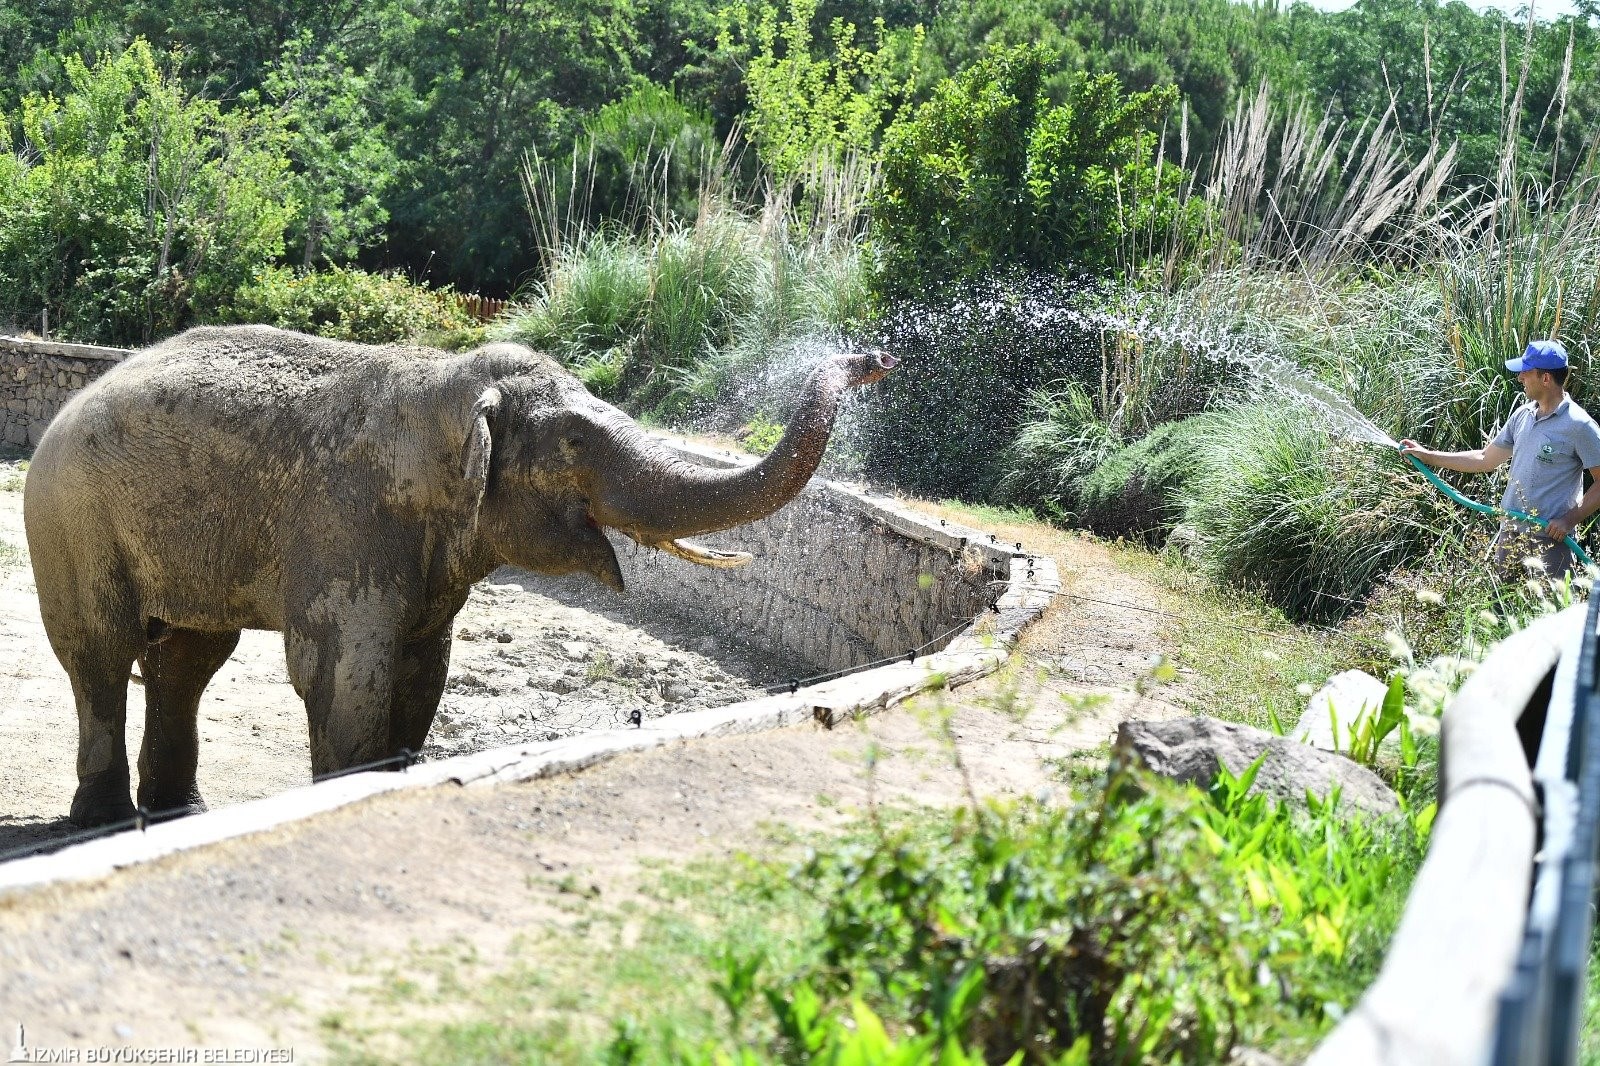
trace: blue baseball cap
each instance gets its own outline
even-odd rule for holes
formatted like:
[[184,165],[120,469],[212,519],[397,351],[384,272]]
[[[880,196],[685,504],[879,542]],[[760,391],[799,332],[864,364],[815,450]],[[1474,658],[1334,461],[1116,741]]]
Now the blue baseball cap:
[[1505,363],[1506,368],[1516,374],[1526,370],[1551,370],[1566,369],[1568,365],[1568,358],[1566,350],[1560,342],[1552,339],[1530,340],[1522,357],[1509,360]]

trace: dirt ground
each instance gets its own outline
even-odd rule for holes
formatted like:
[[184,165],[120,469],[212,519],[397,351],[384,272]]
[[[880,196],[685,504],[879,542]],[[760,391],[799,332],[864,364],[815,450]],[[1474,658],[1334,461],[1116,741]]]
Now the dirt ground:
[[[30,894],[0,905],[0,1042],[23,1024],[30,1047],[124,1049],[170,1047],[292,1048],[295,1063],[324,1060],[329,1013],[372,1012],[374,974],[432,948],[467,946],[483,973],[493,973],[517,932],[571,920],[561,894],[577,883],[610,900],[628,895],[651,863],[756,847],[771,824],[807,829],[835,824],[866,803],[868,752],[879,755],[873,786],[881,800],[937,804],[961,802],[966,788],[915,709],[902,709],[828,732],[814,726],[688,744],[616,759],[574,777],[479,789],[446,788],[388,795],[283,829],[152,863],[103,882]],[[1169,652],[1159,616],[1064,598],[1026,635],[1020,669],[961,689],[953,696],[955,736],[975,789],[986,794],[1027,794],[1060,787],[1049,763],[1106,743],[1120,719],[1181,714],[1184,679],[1152,696],[1136,691],[1154,656]],[[0,777],[0,826],[13,833],[47,823],[71,798],[72,728],[65,687],[27,605],[27,583],[13,564],[0,595],[0,722],[7,769]],[[281,650],[265,639],[242,649],[209,699],[203,782],[213,801],[266,793],[305,780],[305,738],[297,703],[281,679]],[[538,601],[521,591],[483,590],[462,625],[492,634],[498,625],[547,625],[545,652],[571,639],[553,627],[574,628],[571,605]],[[1095,598],[1122,603],[1159,603],[1158,590],[1116,568],[1104,548],[1068,538],[1054,551],[1067,589],[1092,577]],[[20,541],[14,506],[0,506],[0,540]],[[458,642],[458,655],[502,647],[496,639]],[[505,695],[457,691],[457,696],[503,702]],[[1035,709],[1021,720],[1013,713],[1019,701]]]

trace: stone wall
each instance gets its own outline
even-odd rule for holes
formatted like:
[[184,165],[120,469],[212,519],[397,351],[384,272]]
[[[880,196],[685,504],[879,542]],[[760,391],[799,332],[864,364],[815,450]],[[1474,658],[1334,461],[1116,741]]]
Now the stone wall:
[[[1006,585],[1015,553],[976,531],[939,523],[882,497],[818,478],[798,499],[763,521],[696,540],[709,546],[752,552],[755,560],[743,567],[721,570],[698,566],[613,536],[630,595],[737,639],[767,647],[820,673],[845,670],[880,660],[939,650],[996,601]],[[688,453],[702,461],[714,461],[709,453],[697,450]]]
[[126,350],[0,336],[0,442],[14,447],[33,448],[62,405],[77,391],[130,354]]

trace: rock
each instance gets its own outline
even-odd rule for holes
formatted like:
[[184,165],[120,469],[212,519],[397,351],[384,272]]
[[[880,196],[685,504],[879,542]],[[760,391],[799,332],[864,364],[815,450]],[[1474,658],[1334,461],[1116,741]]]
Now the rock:
[[[1287,734],[1289,738],[1328,752],[1348,750],[1351,731],[1363,714],[1373,720],[1380,714],[1388,685],[1361,670],[1347,670],[1330,678],[1310,699],[1307,708],[1294,728]],[[1406,717],[1414,732],[1428,732],[1437,728],[1434,719],[1406,710]],[[1380,750],[1386,752],[1399,747],[1399,732],[1396,728],[1380,744]],[[1337,721],[1337,740],[1334,733],[1334,717]]]
[[665,702],[676,703],[683,702],[692,698],[697,694],[695,685],[681,681],[675,680],[669,682],[662,687],[661,692]]
[[539,689],[558,694],[568,694],[582,687],[581,679],[573,678],[562,674],[550,677],[542,677],[535,681],[530,678],[530,684],[536,684]]
[[1119,724],[1116,748],[1121,756],[1134,759],[1158,775],[1208,788],[1220,763],[1236,775],[1242,773],[1265,752],[1267,756],[1254,781],[1250,792],[1267,794],[1280,801],[1303,802],[1307,791],[1324,799],[1336,786],[1340,789],[1342,806],[1371,814],[1389,814],[1400,808],[1395,794],[1373,771],[1344,757],[1258,728],[1202,717],[1154,721],[1130,721]]
[[1282,1066],[1282,1060],[1268,1053],[1255,1048],[1243,1047],[1235,1047],[1226,1061],[1227,1066]]

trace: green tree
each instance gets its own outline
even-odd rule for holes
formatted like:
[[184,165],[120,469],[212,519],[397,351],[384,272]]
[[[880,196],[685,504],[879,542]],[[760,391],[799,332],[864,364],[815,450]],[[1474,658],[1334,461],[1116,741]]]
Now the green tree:
[[893,124],[884,138],[881,185],[874,204],[873,234],[880,258],[880,290],[890,295],[916,292],[931,284],[983,275],[1000,268],[1103,270],[1114,263],[1120,244],[1133,233],[1162,228],[1180,220],[1174,187],[1181,175],[1174,166],[1153,164],[1155,138],[1151,131],[1176,96],[1171,86],[1125,96],[1113,75],[1076,79],[1063,104],[1049,105],[1043,87],[1052,58],[1037,46],[1021,46],[989,55],[955,79],[942,83],[913,116]]
[[578,149],[590,160],[588,217],[592,224],[605,217],[629,223],[644,220],[657,211],[689,219],[697,211],[700,191],[716,168],[722,153],[709,113],[682,103],[672,91],[647,82],[619,100],[607,104],[583,120],[584,139]]
[[[272,105],[287,134],[285,144],[293,166],[296,199],[300,206],[289,236],[304,270],[323,260],[342,262],[352,260],[360,249],[373,243],[388,215],[381,198],[392,183],[397,159],[367,100],[370,78],[348,66],[344,54],[337,48],[318,53],[309,32],[290,40],[281,58],[264,80],[262,93]],[[245,95],[245,103],[255,103],[256,93]]]
[[[818,156],[836,158],[851,152],[870,153],[900,90],[890,80],[890,51],[857,43],[857,26],[836,17],[829,26],[827,49],[816,46],[813,29],[819,0],[789,0],[785,18],[770,4],[754,6],[741,0],[723,11],[724,25],[718,37],[719,49],[737,49],[743,41],[751,50],[744,76],[749,97],[748,130],[763,164],[779,178],[794,176]],[[884,28],[881,19],[874,24],[875,38],[882,39]]]
[[392,216],[389,251],[421,273],[430,265],[463,287],[494,292],[510,291],[524,281],[538,260],[533,234],[527,220],[521,180],[522,161],[534,152],[547,158],[562,154],[580,134],[583,117],[634,85],[633,0],[420,0],[391,48],[391,59],[404,70],[408,83],[395,91],[387,120],[402,161],[388,206]]
[[103,57],[91,66],[70,55],[63,63],[68,89],[61,98],[29,95],[0,128],[0,317],[28,321],[47,311],[51,324],[74,339],[135,345],[169,333],[216,308],[283,251],[285,230],[296,210],[280,130],[270,114],[240,110],[225,113],[215,102],[189,96],[160,64],[148,44],[139,38],[121,55]]

